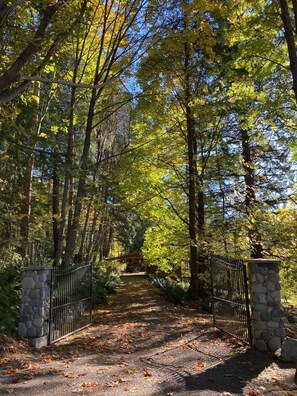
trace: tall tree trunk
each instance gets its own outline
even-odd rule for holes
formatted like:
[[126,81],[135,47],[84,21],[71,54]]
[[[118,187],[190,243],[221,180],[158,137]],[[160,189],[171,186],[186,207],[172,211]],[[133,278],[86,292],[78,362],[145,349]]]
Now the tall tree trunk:
[[75,205],[73,219],[69,232],[64,255],[63,259],[63,263],[65,266],[69,266],[74,254],[77,235],[82,207],[82,200],[85,194],[85,189],[88,166],[89,153],[91,141],[92,125],[95,111],[96,95],[96,90],[92,90],[92,96],[89,107],[87,123],[82,157],[81,158],[80,174],[75,201]]
[[[59,226],[59,234],[57,244],[55,248],[54,257],[54,266],[59,265],[62,257],[64,245],[65,237],[65,230],[67,210],[67,201],[69,206],[68,213],[68,230],[70,229],[69,218],[71,217],[72,222],[72,198],[70,190],[71,190],[73,195],[73,184],[74,140],[74,121],[76,97],[76,88],[72,86],[71,90],[69,114],[68,136],[67,141],[67,152],[65,168],[65,173],[62,199],[60,219]],[[76,45],[76,55],[75,61],[72,80],[73,83],[76,83],[78,71],[82,54],[82,50],[79,49],[79,40],[77,40]]]
[[[204,176],[204,172],[202,171],[199,176],[196,176],[196,180],[198,180],[197,195],[197,199],[198,205],[197,212],[198,246],[198,290],[197,294],[198,298],[202,299],[208,296],[207,288],[208,290],[207,281],[208,277],[206,276],[208,269],[208,254],[206,241],[205,234],[205,203],[204,182],[203,184]],[[197,166],[196,169],[197,172]]]
[[219,185],[220,195],[222,198],[222,208],[221,212],[222,218],[222,223],[221,227],[223,235],[222,234],[223,239],[224,253],[227,257],[229,256],[229,252],[227,240],[227,233],[226,212],[227,214],[226,205],[226,193],[224,187],[224,178],[223,178],[221,166],[218,154],[218,151],[216,154],[217,161],[216,159],[216,166],[219,177]]
[[[63,265],[66,266],[70,265],[72,259],[74,254],[82,207],[82,200],[85,194],[85,188],[88,166],[89,154],[91,142],[91,138],[93,127],[93,121],[95,113],[95,105],[101,94],[103,89],[103,87],[98,90],[94,87],[91,92],[91,96],[89,104],[83,151],[80,163],[80,173],[74,205],[74,210],[72,222],[69,225],[65,251],[63,258]],[[98,53],[96,63],[96,68],[93,81],[95,87],[97,86],[101,77],[101,69],[102,56],[104,48],[108,17],[109,13],[108,8],[108,3],[106,0],[104,7],[103,23],[100,47]],[[109,63],[108,70],[106,72],[104,82],[108,81],[107,80],[112,63]]]
[[28,156],[25,173],[24,182],[23,195],[22,218],[20,223],[21,241],[22,246],[21,249],[22,254],[26,254],[28,246],[29,237],[30,229],[31,211],[32,197],[32,178],[34,165],[35,155],[35,147],[37,139],[40,129],[40,124],[38,119],[38,115],[40,92],[40,83],[35,83],[33,92],[35,97],[39,99],[34,103],[32,112],[31,127],[31,133],[28,146]]
[[67,201],[69,204],[69,193],[70,179],[72,178],[73,160],[74,138],[74,133],[73,126],[75,101],[76,95],[76,90],[74,86],[71,91],[70,111],[69,116],[68,138],[67,141],[67,152],[65,168],[65,173],[63,189],[63,193],[61,207],[58,236],[57,243],[55,246],[54,255],[54,261],[53,265],[55,266],[59,265],[61,260],[63,251],[65,236],[65,231],[67,207]]
[[[66,240],[66,245],[71,237],[71,229],[73,220],[74,204],[74,187],[73,166],[73,161],[71,158],[69,162],[68,177],[68,215],[67,219]],[[72,144],[71,142],[72,149],[71,147],[72,151],[71,157],[73,155],[74,137],[73,133],[72,136]]]
[[[103,5],[102,14],[102,28],[100,34],[100,44],[97,52],[96,67],[93,80],[93,86],[98,87],[99,82],[103,82],[100,88],[93,88],[91,92],[91,96],[89,104],[84,143],[80,164],[80,174],[74,202],[74,207],[73,220],[69,232],[69,237],[66,244],[63,260],[64,265],[69,265],[72,259],[76,246],[77,234],[79,227],[82,208],[82,201],[85,195],[85,187],[87,178],[90,147],[91,143],[91,137],[93,129],[93,122],[95,114],[95,107],[97,102],[101,96],[105,86],[110,76],[113,67],[119,60],[120,54],[118,54],[120,47],[126,39],[128,31],[134,23],[143,5],[138,6],[135,0],[125,8],[125,12],[120,12],[121,18],[114,12],[113,2],[106,0]],[[135,51],[141,47],[139,45]],[[121,22],[117,20],[122,18]]]
[[57,163],[55,163],[53,167],[52,188],[52,204],[53,226],[53,234],[54,250],[56,253],[58,244],[59,238],[59,225],[60,203],[60,182],[57,170]]
[[106,228],[104,236],[104,240],[102,252],[103,259],[109,256],[111,249],[114,236],[114,229],[112,225],[113,224],[109,224],[104,228]]
[[[97,209],[95,207],[94,211],[91,228],[89,235],[89,238],[87,246],[87,256],[88,260],[92,260],[92,262],[94,262],[92,258],[94,257],[94,256],[95,236],[97,223],[99,217],[99,213]],[[95,205],[96,207],[96,203],[95,201]]]
[[[281,11],[281,16],[283,23],[285,33],[285,37],[287,45],[290,63],[290,67],[293,81],[293,88],[296,104],[297,102],[297,54],[295,40],[295,36],[296,32],[292,26],[291,18],[288,4],[287,0],[279,0]],[[293,0],[293,7],[295,22],[295,26],[297,26],[297,7],[296,0]]]
[[245,206],[248,219],[249,225],[248,235],[250,243],[251,255],[252,258],[263,258],[263,249],[260,238],[259,233],[257,229],[257,224],[255,224],[254,212],[256,208],[257,204],[256,193],[256,187],[254,169],[254,165],[252,161],[250,143],[250,138],[248,133],[245,129],[241,128],[242,155],[243,159],[244,174],[245,186]]
[[24,181],[23,196],[22,217],[20,223],[20,228],[22,244],[22,249],[21,247],[22,254],[26,254],[27,246],[28,248],[29,235],[29,231],[31,215],[32,191],[32,175],[34,163],[34,150],[30,148],[25,174]]
[[84,257],[84,248],[85,246],[87,233],[87,229],[89,224],[90,216],[92,205],[93,196],[91,197],[90,198],[90,202],[88,203],[87,210],[85,217],[84,225],[83,228],[82,233],[80,246],[79,251],[79,257],[82,258]]
[[[98,167],[94,167],[92,181],[92,186],[89,199],[89,203],[87,209],[87,211],[84,224],[79,252],[80,257],[84,257],[84,248],[87,244],[87,251],[85,255],[87,257],[91,256],[89,250],[88,252],[89,247],[87,241],[86,242],[87,236],[87,230],[89,223],[91,211],[92,207],[94,212],[96,211],[95,207],[97,199],[95,198],[96,190],[96,180],[98,171]],[[100,159],[102,158],[103,144],[101,141],[100,129],[97,134],[97,146],[96,163],[99,163]],[[95,232],[94,224],[94,220],[95,216],[93,216],[93,220],[90,232],[91,233]],[[97,190],[97,197],[99,193]]]
[[187,145],[188,175],[188,203],[189,225],[188,229],[190,241],[190,284],[188,294],[190,298],[195,299],[199,297],[199,284],[198,273],[199,275],[198,260],[197,231],[196,226],[196,176],[197,174],[196,153],[195,149],[196,145],[195,126],[195,122],[190,104],[191,102],[190,79],[190,54],[189,43],[185,42],[184,46],[185,50],[185,71],[184,69],[185,77],[184,95],[185,99],[186,121]]

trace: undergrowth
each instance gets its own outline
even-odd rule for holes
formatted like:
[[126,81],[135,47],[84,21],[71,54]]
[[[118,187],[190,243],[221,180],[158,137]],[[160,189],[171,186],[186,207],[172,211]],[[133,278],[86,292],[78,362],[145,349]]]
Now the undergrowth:
[[19,257],[11,257],[11,261],[9,260],[0,260],[0,265],[0,333],[11,332],[17,329],[18,322],[20,305],[21,293],[20,285],[21,283],[21,270],[20,272],[21,262]]
[[101,264],[97,264],[93,266],[93,273],[92,294],[93,306],[95,307],[105,302],[106,302],[108,294],[115,293],[120,280],[120,274],[117,272],[110,272],[105,269]]
[[160,278],[153,275],[150,275],[149,277],[153,284],[161,288],[169,301],[175,304],[179,304],[183,303],[186,297],[186,291],[185,287],[182,283],[174,281],[170,279],[164,278]]

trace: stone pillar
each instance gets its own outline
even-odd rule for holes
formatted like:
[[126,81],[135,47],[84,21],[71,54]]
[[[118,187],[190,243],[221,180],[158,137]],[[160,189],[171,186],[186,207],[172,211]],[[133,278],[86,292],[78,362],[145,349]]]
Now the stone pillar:
[[22,268],[23,275],[22,284],[22,294],[20,311],[19,326],[18,328],[20,337],[28,338],[30,345],[39,348],[43,346],[48,345],[49,325],[50,295],[51,269],[40,266],[34,267],[26,267]]
[[281,303],[279,268],[280,261],[264,259],[254,259],[249,261],[249,274],[250,296],[251,309],[252,329],[253,345],[256,349],[264,351],[275,351],[280,348],[285,336],[285,331],[283,319],[283,311]]

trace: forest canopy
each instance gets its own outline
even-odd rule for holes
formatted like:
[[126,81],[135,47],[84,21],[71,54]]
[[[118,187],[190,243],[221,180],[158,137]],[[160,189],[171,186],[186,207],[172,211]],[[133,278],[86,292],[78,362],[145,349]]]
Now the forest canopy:
[[1,58],[0,73],[0,254],[2,265],[42,263],[58,266],[67,266],[79,261],[101,262],[105,258],[124,252],[142,251],[148,264],[156,266],[168,277],[184,271],[190,275],[189,294],[190,298],[204,298],[208,287],[208,258],[213,254],[242,259],[269,257],[282,260],[283,287],[288,294],[296,292],[297,224],[296,162],[297,158],[297,6],[295,1],[183,0],[176,1],[142,0],[31,0],[0,1]]

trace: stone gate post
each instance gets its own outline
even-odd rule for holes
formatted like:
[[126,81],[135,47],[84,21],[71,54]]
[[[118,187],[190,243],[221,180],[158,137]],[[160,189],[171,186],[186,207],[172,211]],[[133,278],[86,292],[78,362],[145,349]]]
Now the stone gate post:
[[51,272],[51,268],[37,266],[35,267],[26,267],[22,268],[23,275],[22,284],[22,291],[20,313],[19,324],[18,328],[19,336],[28,338],[30,345],[39,348],[43,346],[48,345],[49,325],[50,295]]
[[267,259],[254,259],[249,261],[249,276],[250,294],[251,312],[253,345],[256,349],[264,351],[275,351],[280,348],[285,337],[285,331],[283,319],[283,311],[281,301],[279,271],[280,261]]

